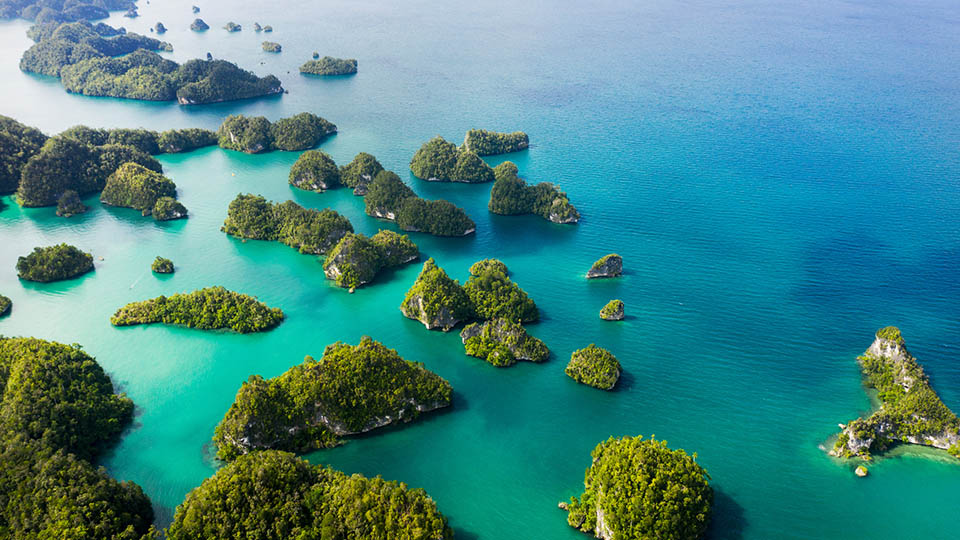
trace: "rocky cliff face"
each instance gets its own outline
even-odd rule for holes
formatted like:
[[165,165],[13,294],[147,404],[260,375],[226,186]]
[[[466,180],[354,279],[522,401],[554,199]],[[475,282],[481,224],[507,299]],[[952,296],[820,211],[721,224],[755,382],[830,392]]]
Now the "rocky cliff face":
[[445,332],[455,327],[461,320],[456,318],[448,307],[444,306],[440,308],[436,317],[431,318],[427,315],[423,299],[420,295],[415,295],[410,298],[409,306],[405,303],[401,308],[402,313],[409,318],[417,320],[424,324],[427,329],[440,329]]
[[617,277],[622,274],[623,266],[623,261],[621,256],[614,254],[610,254],[595,262],[588,272],[586,277],[589,279],[596,278],[606,278]]

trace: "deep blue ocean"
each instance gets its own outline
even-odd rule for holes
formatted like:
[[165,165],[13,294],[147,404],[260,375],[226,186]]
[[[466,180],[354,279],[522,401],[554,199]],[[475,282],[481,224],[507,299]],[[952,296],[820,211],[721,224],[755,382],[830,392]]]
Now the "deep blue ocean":
[[[347,1],[252,3],[159,0],[139,3],[140,18],[111,17],[110,22],[144,34],[161,20],[177,61],[212,54],[258,72],[278,75],[289,94],[268,99],[195,107],[68,95],[55,79],[20,73],[17,60],[29,44],[26,21],[0,22],[0,112],[52,134],[78,123],[96,127],[216,128],[227,114],[264,115],[273,120],[309,110],[337,124],[340,133],[320,146],[342,165],[362,150],[373,154],[424,197],[447,199],[466,209],[478,225],[475,236],[448,239],[412,234],[423,253],[462,281],[472,261],[499,257],[540,307],[544,320],[528,328],[554,352],[548,363],[499,369],[465,355],[457,333],[429,332],[396,309],[420,269],[413,263],[350,295],[325,281],[319,261],[278,243],[241,242],[219,232],[229,201],[242,191],[342,212],[364,234],[395,226],[364,216],[362,199],[343,189],[316,195],[291,188],[286,176],[298,153],[247,155],[213,148],[160,158],[190,212],[189,220],[158,224],[132,210],[103,207],[91,196],[92,212],[66,221],[47,209],[20,209],[8,196],[0,213],[0,292],[14,300],[13,314],[0,320],[0,333],[81,343],[138,405],[135,425],[103,464],[114,476],[138,482],[155,503],[163,527],[186,493],[215,471],[208,442],[241,383],[250,375],[276,376],[334,341],[372,336],[451,381],[455,406],[418,423],[369,435],[308,456],[311,461],[426,488],[463,540],[578,539],[556,503],[580,492],[591,449],[606,437],[645,434],[694,453],[710,473],[717,496],[711,539],[955,538],[960,495],[960,463],[941,452],[902,448],[872,464],[865,480],[853,476],[854,463],[830,459],[820,446],[845,423],[871,408],[854,360],[881,326],[897,325],[946,404],[960,412],[960,5],[944,0],[851,2],[793,1],[504,2]],[[415,179],[406,167],[415,149],[436,134],[458,143],[471,127],[529,133],[531,149],[487,161],[513,160],[526,180],[557,182],[584,216],[578,226],[555,225],[533,216],[501,217],[487,212],[490,185],[437,184]],[[114,329],[108,316],[127,302],[219,284],[281,307],[289,318],[273,332],[244,336],[156,326]],[[14,261],[35,247],[63,241],[95,253],[97,271],[77,280],[44,285],[18,281]],[[608,393],[576,384],[562,373],[571,352],[590,343],[609,348],[626,370],[616,390]],[[359,59],[358,75],[323,79],[301,76],[296,69],[315,52]],[[612,251],[625,257],[625,277],[588,283],[583,275],[595,259]],[[611,297],[625,300],[628,319],[619,323],[601,322],[596,313]],[[149,264],[157,254],[174,259],[178,272],[165,280],[150,275]],[[212,29],[201,34],[188,31],[193,3]],[[280,55],[261,52],[264,38],[283,44]],[[270,35],[252,32],[254,21],[275,27]],[[233,35],[221,28],[229,19],[245,26]]]

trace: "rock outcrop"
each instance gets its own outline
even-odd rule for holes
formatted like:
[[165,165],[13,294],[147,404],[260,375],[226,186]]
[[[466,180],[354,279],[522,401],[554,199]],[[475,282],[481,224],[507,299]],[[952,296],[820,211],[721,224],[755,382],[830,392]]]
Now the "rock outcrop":
[[616,254],[608,254],[595,262],[585,276],[589,279],[598,278],[610,278],[622,276],[623,266],[623,261],[621,256]]
[[599,315],[601,319],[608,321],[619,321],[624,319],[625,315],[625,308],[624,303],[620,300],[612,300],[602,308]]
[[474,323],[467,326],[462,330],[460,336],[465,346],[466,354],[483,359],[492,364],[499,367],[511,366],[520,360],[534,362],[543,362],[549,357],[549,350],[541,340],[527,334],[522,325],[502,318],[499,318],[481,323]]

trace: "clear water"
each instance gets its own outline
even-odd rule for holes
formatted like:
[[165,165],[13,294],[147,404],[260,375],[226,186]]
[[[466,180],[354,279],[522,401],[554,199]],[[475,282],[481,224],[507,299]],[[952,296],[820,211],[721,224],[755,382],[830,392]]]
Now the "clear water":
[[[16,62],[28,44],[25,21],[0,22],[0,112],[53,133],[73,125],[214,128],[229,113],[262,114],[274,119],[307,110],[333,120],[342,132],[321,146],[342,164],[359,151],[370,151],[426,197],[446,198],[467,209],[478,225],[477,235],[457,240],[413,235],[423,252],[460,280],[477,258],[500,257],[541,308],[545,320],[529,328],[554,351],[547,364],[498,369],[464,355],[457,335],[428,332],[396,309],[420,268],[410,264],[352,295],[327,284],[316,259],[279,244],[237,241],[218,232],[230,200],[241,191],[342,212],[365,234],[390,226],[363,215],[362,201],[345,190],[316,194],[295,191],[285,181],[294,152],[251,156],[214,149],[160,158],[191,213],[190,220],[159,225],[131,210],[103,208],[92,197],[90,214],[63,221],[50,209],[23,210],[10,202],[0,213],[0,291],[14,299],[13,315],[0,320],[0,333],[83,343],[138,405],[136,424],[103,464],[117,477],[139,482],[157,505],[159,523],[165,526],[184,494],[214,472],[207,443],[239,386],[251,373],[274,377],[335,340],[354,342],[367,333],[449,379],[456,390],[454,408],[420,422],[308,456],[311,461],[426,488],[463,539],[579,539],[555,504],[579,492],[591,448],[609,436],[651,434],[698,454],[718,491],[713,538],[952,538],[960,495],[960,467],[939,453],[905,452],[878,462],[864,480],[818,447],[845,422],[870,408],[854,360],[881,325],[898,324],[948,406],[960,411],[960,285],[960,186],[960,6],[953,1],[766,2],[379,2],[354,0],[273,4],[198,3],[212,30],[200,35],[189,31],[191,1],[140,3],[140,19],[111,19],[141,33],[160,19],[180,60],[211,53],[280,77],[290,94],[272,99],[193,108],[66,95],[55,80],[19,73]],[[456,142],[472,127],[528,131],[534,147],[511,158],[529,180],[559,182],[585,217],[579,226],[563,227],[532,217],[497,217],[485,211],[490,186],[428,184],[408,176],[406,164],[418,145],[438,133]],[[288,320],[270,333],[245,336],[160,327],[112,328],[107,318],[125,302],[216,284],[253,295],[287,312]],[[93,274],[68,282],[38,286],[16,280],[14,261],[37,245],[71,242],[100,256]],[[616,392],[605,393],[572,383],[562,372],[571,351],[593,342],[613,350],[627,370]],[[314,52],[360,59],[358,76],[323,80],[300,77],[296,68]],[[625,256],[625,277],[589,283],[582,276],[593,260],[613,250]],[[596,313],[611,297],[626,301],[628,320],[603,323]],[[178,273],[166,279],[150,275],[149,264],[157,254],[174,259]],[[279,56],[260,51],[264,38],[284,45]],[[252,33],[253,21],[275,26],[273,35]],[[220,29],[229,19],[245,25],[236,35]]]

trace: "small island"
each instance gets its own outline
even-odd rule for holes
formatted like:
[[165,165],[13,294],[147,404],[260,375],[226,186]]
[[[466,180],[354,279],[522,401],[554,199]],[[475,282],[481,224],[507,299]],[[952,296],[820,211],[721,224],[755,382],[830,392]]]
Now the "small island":
[[359,152],[350,163],[340,168],[340,179],[343,185],[353,189],[354,195],[363,196],[367,194],[368,186],[373,180],[384,168],[374,156],[368,153]]
[[11,310],[12,305],[12,301],[7,297],[1,294],[0,295],[0,317],[7,315]]
[[209,25],[204,21],[200,18],[196,18],[190,25],[190,29],[193,31],[204,31],[209,29]]
[[529,335],[521,324],[503,318],[499,318],[479,323],[473,323],[468,325],[462,330],[460,335],[467,355],[480,358],[497,367],[507,367],[513,365],[518,361],[527,361],[538,363],[545,361],[549,355],[549,350],[541,340]]
[[460,322],[473,318],[473,307],[469,297],[457,280],[452,279],[430,258],[424,263],[421,272],[413,285],[407,292],[400,308],[405,317],[420,321],[427,329],[440,329],[447,332]]
[[273,30],[272,26],[270,25],[264,25],[262,28],[265,33],[271,33]]
[[487,320],[502,318],[523,323],[533,322],[539,320],[539,311],[534,301],[517,285],[507,275],[507,266],[497,259],[486,259],[473,264],[470,269],[470,276],[463,287],[473,306],[473,311],[477,318]]
[[327,153],[319,150],[308,150],[300,156],[291,168],[288,179],[290,184],[297,188],[320,193],[341,185],[341,170]]
[[154,27],[154,29],[157,34],[161,34],[166,33],[167,29],[162,22],[157,22]]
[[624,310],[624,302],[618,299],[614,299],[607,303],[601,310],[599,315],[602,320],[609,321],[619,321],[623,320],[625,315]]
[[75,190],[66,190],[57,201],[57,206],[56,215],[59,217],[64,217],[68,218],[86,212],[90,209],[84,204]]
[[[141,211],[143,216],[153,215],[161,198],[173,200],[176,196],[176,186],[174,182],[159,173],[150,170],[136,163],[125,163],[108,177],[100,198],[101,202],[107,205],[131,208]],[[164,202],[160,209],[163,214],[157,218],[169,219],[173,214],[166,208],[170,203]],[[186,217],[185,209],[180,217]],[[173,212],[180,216],[181,212]]]
[[464,236],[475,232],[476,224],[462,209],[445,200],[428,200],[419,198],[394,172],[385,170],[379,172],[367,188],[365,199],[365,208],[367,214],[378,218],[395,221],[400,228],[406,231],[422,232],[439,236]]
[[458,149],[455,144],[448,142],[441,137],[437,136],[421,146],[414,155],[410,163],[410,168],[414,175],[421,179],[431,181],[475,183],[491,182],[495,180],[493,169],[482,160],[475,152],[462,148]]
[[46,283],[63,280],[71,279],[93,270],[93,256],[71,245],[60,243],[62,244],[46,247],[36,247],[33,252],[25,257],[19,257],[16,266],[19,279]]
[[866,386],[876,390],[880,405],[869,417],[856,419],[843,427],[830,454],[841,457],[870,459],[872,453],[881,453],[894,444],[901,443],[924,445],[946,450],[955,457],[960,458],[960,420],[942,401],[930,385],[929,379],[918,362],[909,352],[899,329],[892,326],[877,330],[874,342],[857,360]]
[[477,129],[472,129],[467,132],[464,141],[463,148],[474,152],[480,156],[484,156],[515,152],[527,149],[529,146],[529,139],[526,133],[519,131],[508,133],[503,133]]
[[207,330],[218,329],[229,329],[239,333],[246,333],[266,331],[280,324],[284,318],[283,312],[278,308],[271,308],[254,297],[234,292],[218,286],[198,290],[191,293],[181,293],[128,304],[119,309],[109,320],[115,326],[126,326],[157,323]]
[[603,390],[612,390],[621,376],[621,365],[615,356],[607,350],[590,343],[588,347],[574,351],[568,364],[565,369],[566,374],[579,383]]
[[261,26],[258,22],[254,22],[253,27],[254,31],[258,33],[262,31],[262,27]]
[[704,537],[710,521],[714,496],[707,471],[696,462],[696,453],[692,457],[682,450],[671,450],[665,441],[630,436],[617,439],[612,437],[598,445],[591,454],[592,462],[585,474],[583,494],[579,498],[573,497],[569,503],[560,503],[560,507],[568,512],[567,521],[570,526],[604,540],[636,540],[658,538],[696,540]]
[[323,265],[326,278],[336,281],[337,286],[351,290],[371,282],[380,271],[386,268],[398,266],[411,262],[419,258],[419,249],[408,237],[389,230],[381,230],[371,238],[359,234],[347,233],[327,255]]
[[266,41],[262,42],[262,50],[266,52],[279,53],[283,50],[280,44],[276,42]]
[[242,26],[231,21],[230,20],[223,28],[232,33],[234,32],[238,32],[242,30]]
[[577,210],[569,201],[565,193],[553,184],[546,182],[530,185],[518,176],[518,168],[514,163],[507,161],[494,168],[495,182],[491,192],[488,208],[492,213],[502,215],[511,215],[534,214],[554,223],[563,224],[577,224],[581,216]]
[[201,538],[241,538],[258,539],[295,537],[277,533],[277,527],[282,523],[285,531],[297,531],[297,539],[385,539],[452,540],[453,532],[433,501],[423,489],[412,489],[401,483],[376,478],[367,478],[359,474],[348,475],[330,468],[312,464],[289,453],[270,450],[244,455],[220,469],[187,494],[183,504],[177,507],[173,521],[166,533],[168,540],[193,540]]
[[238,238],[277,241],[297,249],[300,253],[325,254],[331,249],[348,233],[353,233],[353,226],[347,218],[330,209],[320,211],[304,208],[292,201],[281,203],[270,203],[263,197],[250,194],[240,194],[229,204],[228,215],[221,230],[227,234]]
[[151,265],[152,272],[160,274],[170,274],[174,273],[174,266],[173,262],[169,259],[157,256]]
[[623,261],[621,256],[617,254],[608,254],[594,262],[586,275],[587,279],[602,278],[612,278],[621,276],[623,268]]
[[273,150],[298,151],[313,148],[326,138],[337,132],[337,126],[314,114],[304,112],[272,123],[264,117],[246,117],[242,115],[232,115],[226,118],[218,130],[218,143],[221,148],[250,153],[259,153]]
[[172,197],[165,196],[157,199],[152,211],[153,218],[157,221],[167,221],[179,219],[187,217],[188,213],[187,209],[178,201]]
[[340,437],[368,432],[387,425],[414,421],[420,414],[450,405],[453,396],[450,384],[418,363],[405,360],[395,351],[368,337],[363,337],[357,346],[338,342],[327,347],[319,362],[308,356],[303,363],[272,379],[253,376],[241,386],[234,402],[216,428],[214,439],[218,458],[229,461],[256,450],[275,449],[303,452],[338,445]]
[[306,62],[298,70],[303,74],[324,76],[343,75],[356,74],[358,64],[356,59],[342,59],[326,56],[317,60],[318,54],[315,53],[314,59]]

